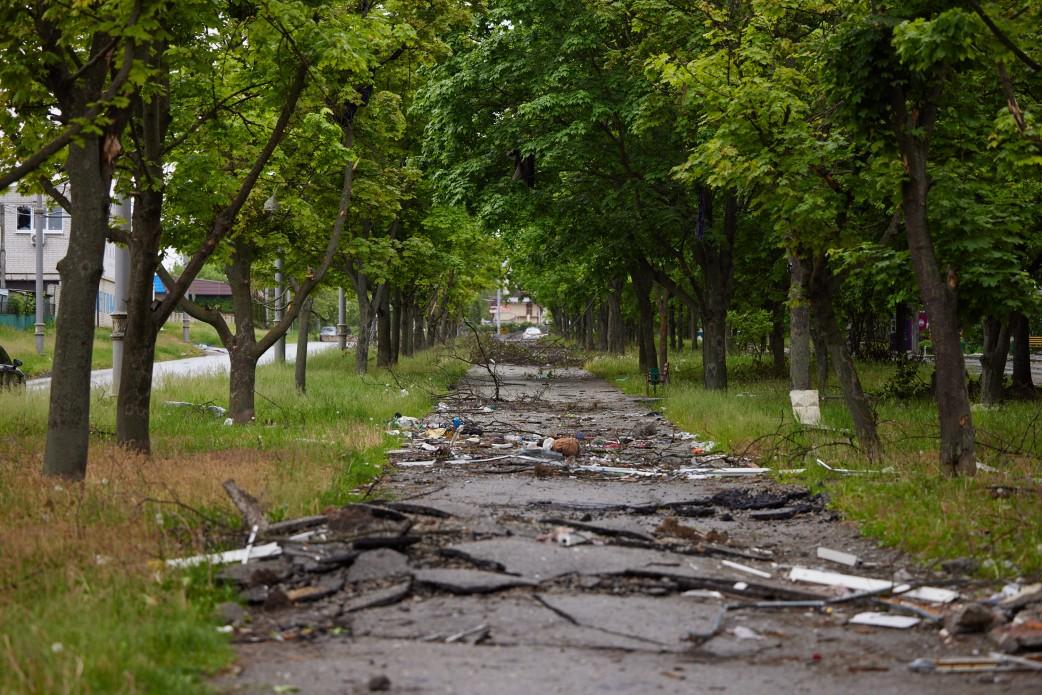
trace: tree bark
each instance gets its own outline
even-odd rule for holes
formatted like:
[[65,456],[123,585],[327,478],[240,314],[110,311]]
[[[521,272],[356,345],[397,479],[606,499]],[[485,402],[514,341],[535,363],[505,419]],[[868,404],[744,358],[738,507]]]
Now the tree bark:
[[668,363],[669,315],[668,317],[669,305],[669,295],[667,290],[660,288],[658,303],[659,326],[658,327],[659,338],[658,355],[658,362],[663,372],[663,379],[666,379],[666,367]]
[[781,377],[785,375],[786,371],[785,348],[785,334],[784,305],[781,303],[776,303],[772,310],[772,329],[769,338],[769,344],[772,357],[772,370],[775,375]]
[[402,327],[404,311],[403,309],[402,294],[399,288],[395,288],[392,293],[391,312],[390,357],[391,364],[397,364],[401,350]]
[[984,344],[981,359],[981,402],[986,405],[994,405],[1000,403],[1003,399],[1004,394],[1003,385],[1010,343],[1010,323],[1008,319],[1004,321],[994,316],[987,316],[983,321]]
[[790,281],[789,296],[790,318],[790,344],[789,348],[790,376],[790,385],[793,390],[809,390],[811,386],[810,365],[810,316],[808,302],[806,295],[806,280],[807,276],[805,262],[798,254],[790,254]]
[[621,295],[624,285],[622,281],[614,281],[608,297],[608,328],[609,344],[608,348],[611,353],[618,355],[624,354],[626,345],[625,328],[621,306]]
[[636,295],[639,313],[637,336],[639,352],[639,365],[642,372],[647,374],[649,370],[658,368],[654,336],[654,308],[650,298],[652,285],[650,277],[642,270],[634,270],[632,275],[634,291]]
[[425,349],[427,347],[426,342],[426,337],[424,331],[424,321],[422,308],[418,305],[414,305],[412,313],[413,317],[413,352]]
[[814,358],[815,364],[817,388],[822,395],[828,388],[830,367],[830,363],[827,345],[825,338],[817,326],[817,322],[813,322],[811,326],[811,336],[814,348]]
[[104,144],[98,135],[84,135],[80,141],[70,144],[66,167],[71,189],[72,219],[66,256],[58,263],[62,292],[56,327],[50,393],[50,402],[43,468],[45,474],[80,480],[85,476],[89,442],[90,378],[98,287],[102,274],[105,241],[108,229],[112,164],[103,153]]
[[306,394],[306,382],[309,334],[309,330],[314,299],[309,296],[303,303],[298,319],[298,337],[295,362],[295,382],[296,390],[301,394]]
[[1030,326],[1027,318],[1023,313],[1015,312],[1011,316],[1011,331],[1013,338],[1013,364],[1012,387],[1013,392],[1021,396],[1033,396],[1035,388],[1031,368],[1029,336],[1030,338]]
[[957,274],[952,268],[942,275],[936,257],[928,221],[928,197],[930,183],[927,170],[929,134],[936,119],[938,94],[926,98],[909,111],[903,87],[896,84],[891,87],[892,112],[894,119],[894,129],[906,174],[902,184],[902,204],[909,250],[921,297],[930,321],[930,333],[935,357],[936,379],[935,398],[938,406],[941,439],[939,455],[942,470],[949,475],[976,475],[975,435],[968,393],[964,360],[962,352],[957,311]]
[[835,368],[842,392],[863,452],[871,461],[878,461],[882,455],[882,446],[877,433],[875,414],[863,390],[845,338],[838,325],[835,314],[833,299],[837,294],[837,282],[828,265],[827,258],[822,254],[816,257],[811,274],[810,291],[811,309],[818,331],[826,345]]
[[377,306],[377,366],[383,368],[391,367],[392,362],[391,331],[390,294],[385,285],[382,292],[379,292],[380,296]]

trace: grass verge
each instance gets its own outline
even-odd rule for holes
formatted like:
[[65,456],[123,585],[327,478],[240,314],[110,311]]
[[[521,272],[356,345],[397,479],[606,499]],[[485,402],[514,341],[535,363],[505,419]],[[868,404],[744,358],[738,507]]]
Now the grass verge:
[[237,518],[220,485],[229,477],[260,498],[275,518],[307,514],[350,500],[379,473],[391,443],[382,430],[395,411],[421,415],[467,365],[429,352],[401,362],[393,375],[378,369],[365,376],[354,375],[354,354],[331,351],[309,358],[309,395],[300,397],[293,388],[293,365],[263,367],[258,373],[257,423],[244,427],[227,427],[203,409],[165,407],[165,400],[226,404],[226,375],[169,382],[153,396],[153,458],[132,457],[113,444],[114,403],[96,394],[92,407],[92,447],[86,482],[78,484],[59,483],[39,475],[47,410],[46,394],[0,393],[0,693],[185,693],[206,691],[200,676],[227,664],[233,654],[212,616],[212,605],[228,598],[205,567],[189,572],[167,572],[155,561],[241,542]]
[[[974,409],[979,461],[998,470],[981,473],[973,479],[948,479],[941,475],[938,463],[939,432],[936,407],[931,398],[875,398],[875,404],[886,455],[882,466],[892,469],[885,474],[838,478],[815,463],[818,457],[835,467],[872,468],[859,454],[848,436],[851,422],[837,388],[826,390],[822,403],[823,430],[803,429],[794,423],[788,399],[788,380],[772,375],[767,365],[745,356],[728,358],[730,390],[721,393],[703,389],[700,354],[671,355],[671,385],[659,389],[665,414],[680,427],[717,442],[723,450],[755,457],[762,463],[781,469],[806,468],[798,480],[811,488],[827,491],[833,507],[859,524],[863,532],[928,562],[971,556],[980,563],[982,575],[1002,578],[1019,575],[1036,577],[1042,574],[1042,431],[1038,401],[1011,401],[997,408]],[[634,355],[619,357],[596,356],[587,363],[588,369],[630,393],[644,392],[646,387]],[[868,393],[883,394],[896,373],[894,364],[859,364],[861,378]],[[918,377],[929,378],[924,367]]]

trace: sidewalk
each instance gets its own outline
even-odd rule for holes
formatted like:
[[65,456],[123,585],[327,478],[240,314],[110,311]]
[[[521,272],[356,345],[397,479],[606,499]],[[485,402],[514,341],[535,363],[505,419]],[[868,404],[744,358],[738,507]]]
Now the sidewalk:
[[[153,386],[158,387],[166,377],[186,377],[230,372],[230,362],[227,354],[223,348],[205,356],[157,362],[153,366]],[[91,389],[109,389],[112,384],[112,368],[91,371]],[[48,389],[51,381],[50,376],[27,380],[27,390],[36,391]],[[309,355],[336,347],[336,343],[309,342],[308,347]],[[286,362],[291,363],[295,362],[296,352],[296,343],[286,344]],[[272,363],[274,359],[274,349],[269,349],[258,361],[259,365]]]

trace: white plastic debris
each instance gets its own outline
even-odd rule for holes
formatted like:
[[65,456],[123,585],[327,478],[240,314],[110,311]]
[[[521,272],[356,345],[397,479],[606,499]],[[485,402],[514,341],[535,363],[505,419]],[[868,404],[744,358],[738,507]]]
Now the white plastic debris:
[[718,591],[701,589],[693,589],[683,592],[681,595],[685,597],[700,598],[723,600],[724,597],[722,593]]
[[879,612],[862,612],[852,617],[848,623],[900,629],[907,629],[912,627],[919,623],[920,619],[916,617]]
[[750,628],[740,625],[733,628],[732,632],[738,640],[763,640],[764,637]]
[[826,560],[851,567],[857,566],[860,561],[857,555],[852,554],[824,547],[817,547],[817,557]]
[[893,588],[894,584],[890,581],[858,576],[811,569],[797,566],[791,569],[789,575],[790,580],[847,588],[856,591],[870,591],[885,590]]
[[819,426],[821,422],[821,418],[819,402],[819,395],[817,390],[792,390],[790,393],[790,398],[795,418],[800,424],[808,426]]
[[728,560],[721,560],[721,565],[762,578],[770,579],[772,576],[770,573],[738,563]]
[[277,542],[272,542],[264,545],[227,551],[220,553],[199,555],[186,558],[168,559],[165,564],[170,567],[182,568],[206,564],[227,564],[241,561],[245,558],[254,559],[281,556],[282,550]]

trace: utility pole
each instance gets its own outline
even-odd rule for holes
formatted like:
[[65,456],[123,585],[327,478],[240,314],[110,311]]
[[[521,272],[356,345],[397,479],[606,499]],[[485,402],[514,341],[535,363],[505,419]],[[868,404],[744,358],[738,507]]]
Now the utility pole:
[[502,291],[501,287],[497,288],[496,297],[496,313],[495,317],[496,329],[496,335],[499,336],[501,329],[501,311]]
[[[127,322],[127,303],[129,272],[129,248],[117,244],[114,255],[115,305],[111,315],[112,328],[111,332],[112,348],[113,392],[118,394],[120,386],[123,363],[124,344]],[[129,237],[132,232],[132,206],[130,197],[124,197],[117,206],[118,214],[124,221],[123,227]]]
[[35,343],[37,354],[43,355],[44,351],[44,340],[46,296],[44,292],[43,269],[44,221],[45,213],[42,194],[37,194],[37,208],[34,215],[35,239],[36,278],[35,283]]
[[6,212],[4,204],[0,204],[0,289],[6,289],[6,249],[5,245],[6,241]]
[[346,300],[344,287],[338,287],[338,319],[337,328],[338,346],[341,351],[346,350],[347,336],[346,313]]

